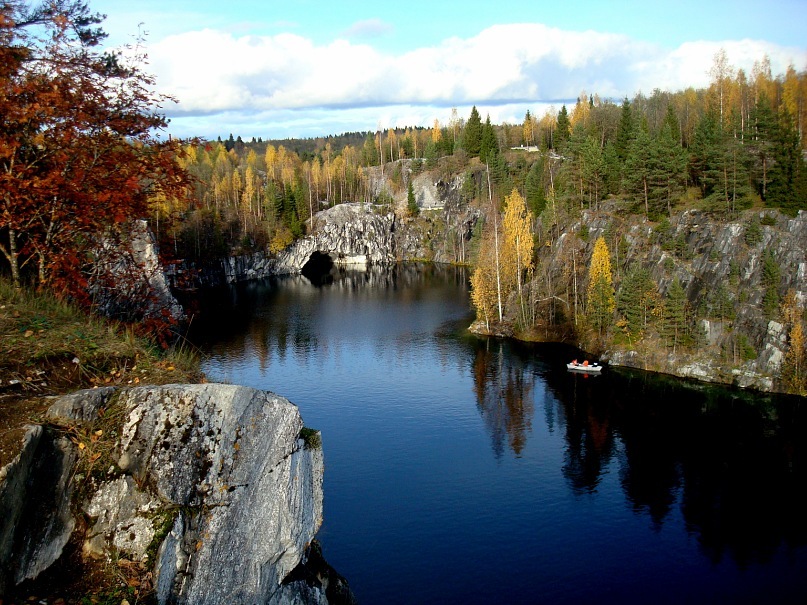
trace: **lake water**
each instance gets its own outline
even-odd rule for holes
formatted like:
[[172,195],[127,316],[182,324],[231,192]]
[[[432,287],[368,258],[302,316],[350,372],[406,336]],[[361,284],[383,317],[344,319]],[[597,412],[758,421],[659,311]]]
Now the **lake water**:
[[278,392],[299,406],[306,426],[321,429],[326,466],[324,523],[318,536],[328,561],[346,577],[361,604],[588,603],[807,603],[807,418],[804,400],[758,397],[609,367],[599,377],[567,373],[564,365],[577,351],[561,346],[534,346],[470,336],[465,330],[471,320],[465,269],[401,266],[389,272],[344,273],[331,284],[316,287],[302,277],[274,279],[205,292],[191,337],[204,351],[203,368],[209,378]]

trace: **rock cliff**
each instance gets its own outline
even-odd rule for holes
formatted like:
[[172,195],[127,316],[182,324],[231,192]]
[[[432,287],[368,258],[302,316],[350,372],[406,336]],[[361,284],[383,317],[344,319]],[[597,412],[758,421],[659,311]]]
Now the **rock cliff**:
[[[361,269],[371,266],[387,266],[398,261],[425,260],[442,263],[464,263],[470,260],[470,241],[481,212],[470,206],[461,194],[463,176],[444,179],[428,171],[408,176],[413,179],[416,200],[422,214],[415,219],[406,217],[406,190],[401,190],[389,206],[346,202],[316,213],[308,228],[308,234],[274,256],[262,251],[225,258],[215,267],[194,269],[196,283],[203,286],[217,285],[266,278],[274,275],[299,274],[315,254],[326,256],[334,266]],[[389,178],[377,168],[371,181],[374,192],[386,191],[393,187]],[[168,278],[174,285],[185,280],[186,267],[178,266],[169,268]],[[410,160],[398,161],[404,171],[410,170]]]
[[95,251],[94,267],[89,280],[89,290],[98,309],[106,315],[131,321],[139,321],[145,318],[163,318],[166,314],[176,320],[184,319],[183,309],[170,291],[168,279],[159,258],[155,239],[145,220],[135,220],[130,222],[128,232],[104,239]]
[[355,203],[343,203],[318,213],[314,217],[311,233],[278,254],[275,265],[275,274],[292,274],[300,272],[315,252],[328,255],[336,266],[349,266],[388,265],[394,263],[397,259],[394,234],[396,226],[396,219],[394,213],[380,211],[377,207]]
[[[99,558],[120,557],[153,566],[153,583],[159,603],[215,604],[234,603],[328,603],[324,587],[308,580],[284,581],[306,558],[306,551],[322,521],[322,486],[323,460],[318,433],[305,430],[297,408],[287,400],[271,393],[233,385],[203,384],[81,391],[55,400],[48,413],[51,426],[30,428],[22,453],[1,472],[0,509],[4,514],[0,534],[0,592],[37,574],[58,558],[71,533],[78,510],[91,521],[83,545],[84,555]],[[42,512],[31,506],[32,498],[41,504]],[[78,493],[70,508],[70,496]]]
[[717,220],[698,210],[684,211],[661,223],[652,223],[641,217],[620,212],[618,207],[606,206],[602,212],[585,211],[556,238],[539,250],[543,282],[565,283],[570,281],[570,263],[577,267],[580,297],[585,288],[586,272],[595,240],[602,235],[609,246],[617,290],[630,266],[640,266],[648,270],[661,297],[665,296],[676,278],[686,292],[687,306],[699,343],[695,346],[676,350],[650,339],[607,345],[601,357],[615,365],[623,365],[707,381],[725,383],[767,391],[776,390],[778,377],[787,347],[786,331],[779,308],[765,312],[763,301],[766,291],[763,274],[766,254],[775,264],[780,277],[772,289],[780,302],[790,290],[803,310],[807,301],[807,213],[802,211],[794,218],[769,210],[751,212],[732,221]]

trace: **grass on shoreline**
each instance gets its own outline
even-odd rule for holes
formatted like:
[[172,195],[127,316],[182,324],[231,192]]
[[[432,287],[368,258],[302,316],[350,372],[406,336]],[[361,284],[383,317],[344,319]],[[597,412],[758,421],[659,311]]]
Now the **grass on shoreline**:
[[132,327],[89,314],[76,306],[58,299],[51,294],[34,292],[28,289],[17,291],[6,277],[0,276],[0,428],[0,467],[10,461],[19,446],[26,424],[39,421],[48,406],[45,396],[61,394],[95,386],[182,383],[203,381],[198,357],[189,345],[176,346],[165,351],[135,334]]

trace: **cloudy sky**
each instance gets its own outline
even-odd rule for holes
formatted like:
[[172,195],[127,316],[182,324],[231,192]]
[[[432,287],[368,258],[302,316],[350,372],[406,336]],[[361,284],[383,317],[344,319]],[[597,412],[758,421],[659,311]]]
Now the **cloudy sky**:
[[732,66],[749,71],[767,53],[775,76],[792,64],[800,71],[807,68],[807,0],[679,0],[665,3],[625,0],[486,0],[445,1],[271,0],[89,0],[91,9],[108,15],[104,25],[111,46],[133,43],[139,31],[146,34],[147,70],[157,77],[159,91],[173,95],[179,102],[163,108],[172,121],[168,131],[175,136],[265,138],[308,137],[397,126],[430,126],[435,118],[445,123],[455,106],[465,119],[474,105],[495,123],[521,121],[527,109],[540,116],[549,108],[573,103],[582,90],[619,101],[640,92],[707,86],[715,52],[725,48]]

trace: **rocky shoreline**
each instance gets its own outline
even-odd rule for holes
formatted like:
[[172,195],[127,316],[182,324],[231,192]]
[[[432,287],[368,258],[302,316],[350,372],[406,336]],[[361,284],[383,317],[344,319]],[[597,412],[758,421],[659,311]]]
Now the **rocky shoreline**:
[[[307,564],[324,570],[320,551],[312,557],[310,547],[322,520],[323,457],[319,432],[305,430],[297,408],[281,396],[240,386],[216,384],[180,384],[167,386],[92,389],[54,398],[47,414],[47,424],[29,427],[21,453],[0,472],[0,509],[3,520],[0,543],[0,594],[10,593],[14,586],[41,574],[58,560],[79,527],[86,524],[80,535],[82,556],[107,561],[124,559],[149,571],[138,581],[144,590],[152,590],[158,603],[218,604],[225,603],[329,603],[327,583],[313,581],[323,573],[304,572]],[[345,581],[332,568],[328,574],[335,602],[353,602]]]

